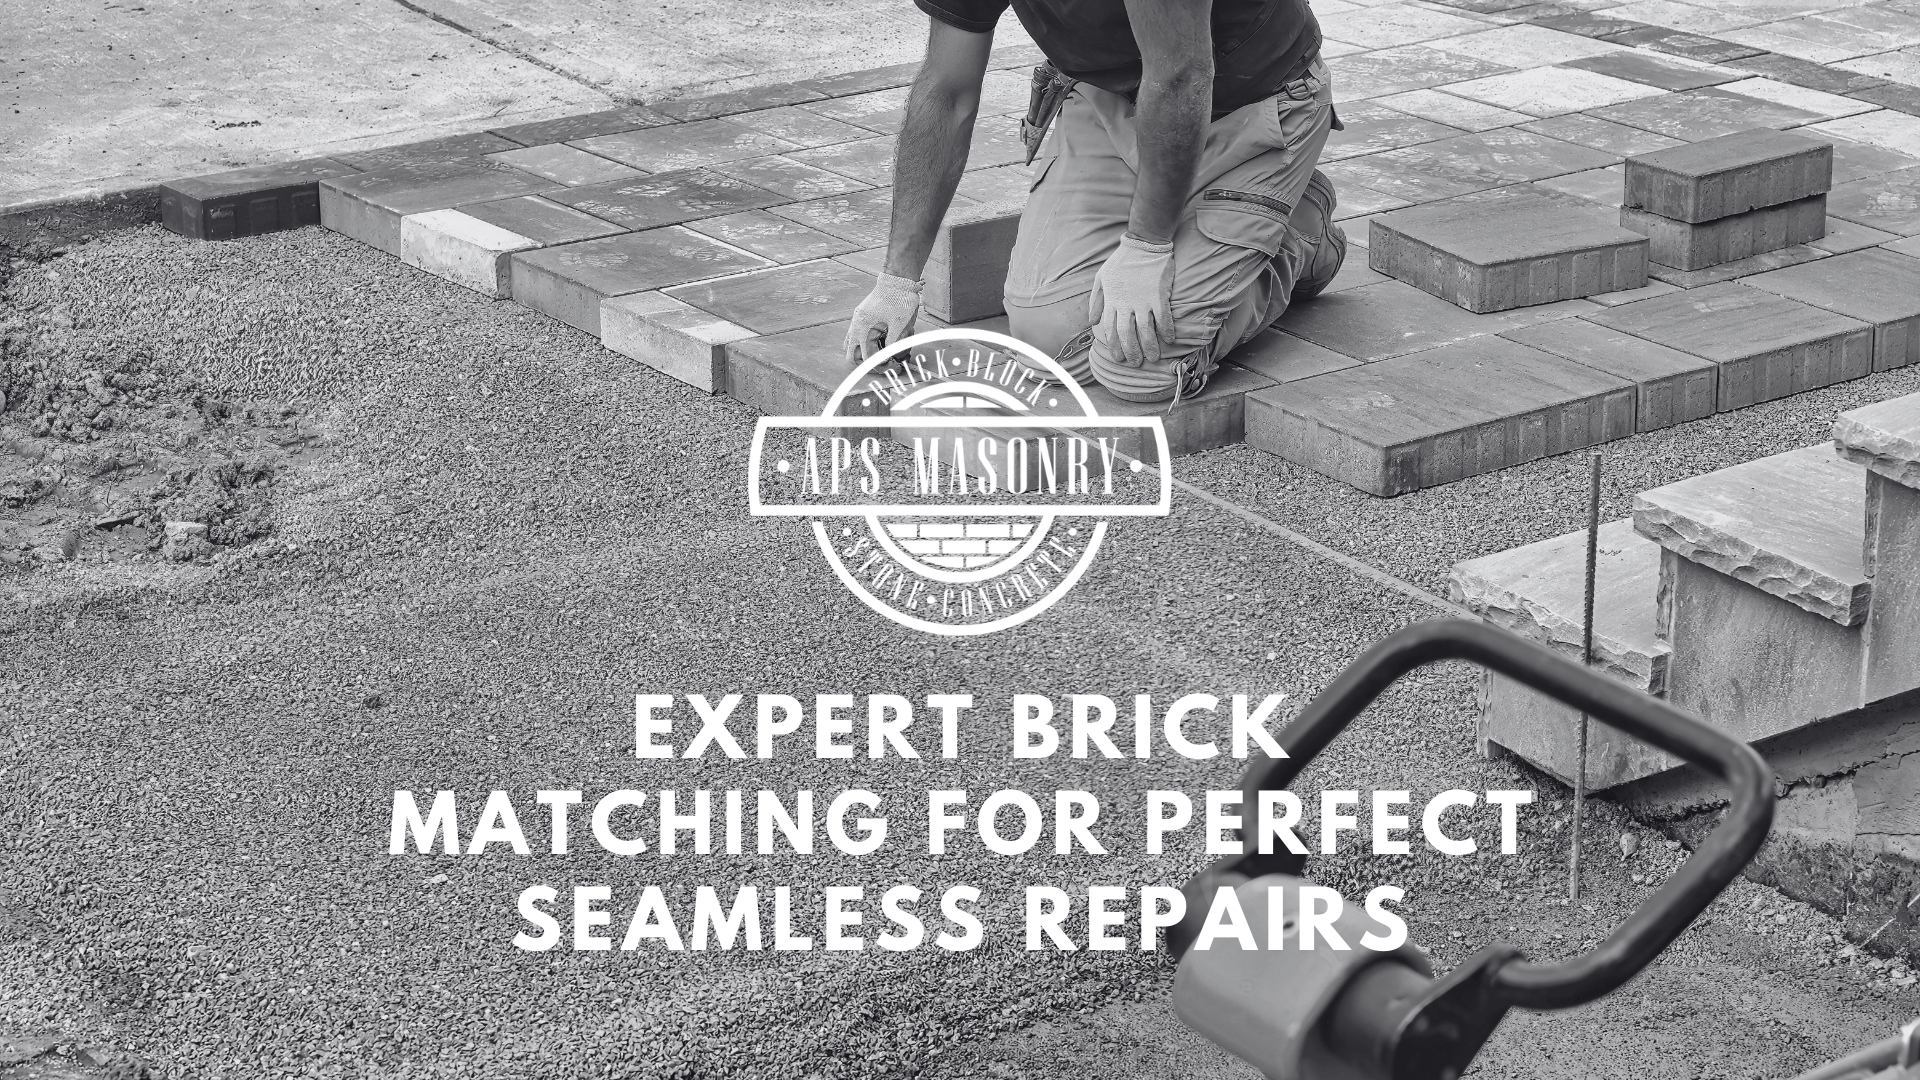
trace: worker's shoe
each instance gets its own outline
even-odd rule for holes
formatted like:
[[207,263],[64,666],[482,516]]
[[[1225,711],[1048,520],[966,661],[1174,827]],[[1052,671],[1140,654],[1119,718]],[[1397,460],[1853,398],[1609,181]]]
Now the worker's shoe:
[[1347,238],[1342,228],[1331,219],[1338,200],[1330,180],[1316,168],[1289,219],[1289,241],[1297,244],[1300,261],[1290,302],[1305,300],[1316,296],[1330,284],[1343,264],[1347,249]]

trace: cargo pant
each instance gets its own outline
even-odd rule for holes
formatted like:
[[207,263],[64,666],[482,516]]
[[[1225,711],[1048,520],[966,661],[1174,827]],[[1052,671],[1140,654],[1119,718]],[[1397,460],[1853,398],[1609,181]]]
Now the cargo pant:
[[1288,228],[1288,217],[1302,195],[1326,141],[1333,113],[1331,80],[1318,58],[1292,92],[1255,102],[1212,122],[1207,131],[1191,196],[1173,238],[1175,266],[1171,300],[1176,336],[1158,364],[1129,367],[1113,342],[1093,340],[1088,298],[1097,273],[1128,227],[1138,163],[1135,108],[1123,97],[1084,83],[1077,83],[1062,107],[1042,155],[1034,163],[1032,188],[1020,221],[1003,297],[1012,335],[1058,358],[1078,381],[1090,374],[1112,393],[1127,400],[1149,402],[1191,395],[1229,351],[1262,330],[1285,311],[1296,280],[1313,253],[1312,241]]

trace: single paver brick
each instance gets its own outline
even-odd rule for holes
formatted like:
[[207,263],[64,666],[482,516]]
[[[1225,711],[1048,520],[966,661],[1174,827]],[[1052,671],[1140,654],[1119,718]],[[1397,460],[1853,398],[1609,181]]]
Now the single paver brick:
[[547,144],[494,153],[487,157],[568,186],[578,186],[638,178],[648,173],[574,147],[561,144]]
[[401,256],[401,219],[406,215],[528,194],[562,190],[552,181],[483,158],[398,166],[320,181],[321,224],[397,257]]
[[1717,411],[1717,365],[1712,361],[1675,350],[1584,319],[1574,318],[1545,323],[1508,332],[1503,337],[1561,356],[1633,383],[1637,389],[1635,430],[1650,431],[1709,416]]
[[1782,129],[1810,123],[1822,119],[1819,113],[1763,101],[1710,86],[1694,90],[1658,96],[1595,109],[1592,114],[1602,119],[1648,130],[1690,143],[1744,131],[1760,126]]
[[[831,396],[853,368],[844,358],[845,326],[824,324],[781,334],[740,340],[726,347],[728,395],[771,416],[820,416]],[[883,407],[872,395],[849,394],[843,403],[841,415],[878,415]]]
[[731,123],[781,139],[800,147],[812,148],[874,138],[874,133],[869,130],[826,117],[795,106],[777,108],[733,115],[728,118]]
[[643,106],[627,106],[592,113],[493,129],[493,133],[528,146],[564,142],[675,123],[675,119]]
[[327,157],[249,168],[168,182],[160,187],[162,225],[175,233],[196,239],[215,240],[254,235],[320,223],[318,184],[321,180],[353,174],[361,170]]
[[779,155],[771,155],[716,165],[709,171],[745,182],[792,200],[802,201],[829,197],[864,190],[872,185]]
[[573,141],[569,145],[651,173],[679,171],[712,164],[780,153],[798,148],[798,144],[721,119],[637,130]]
[[540,246],[537,241],[451,208],[408,215],[401,219],[400,256],[404,262],[452,282],[491,297],[500,298],[511,295],[511,279],[507,263],[508,254]]
[[687,282],[765,267],[767,261],[677,226],[516,253],[511,259],[514,300],[599,337],[601,301],[606,297],[660,289]]
[[743,89],[695,98],[655,102],[651,106],[654,110],[679,120],[695,121],[817,100],[825,96],[823,91],[808,83],[784,83]]
[[808,111],[883,134],[897,134],[904,122],[908,87],[901,87],[839,97],[831,100],[806,103],[801,106]]
[[1829,191],[1832,185],[1832,144],[1790,132],[1760,128],[1627,158],[1623,206],[1689,223],[1710,222],[1758,208],[1775,206]]
[[699,169],[626,181],[578,187],[554,193],[552,198],[589,214],[637,230],[771,206],[783,202],[783,196],[710,170]]
[[1774,293],[1874,325],[1874,371],[1883,371],[1920,362],[1920,260],[1880,248],[1868,248],[1805,265],[1768,272],[1742,279],[1741,284]]
[[1872,371],[1873,338],[1870,324],[1736,283],[1725,283],[1668,294],[1586,315],[1589,320],[1720,364],[1718,380],[1719,410],[1727,411],[1863,376]]
[[466,135],[450,136],[364,151],[332,155],[335,159],[369,172],[401,165],[417,165],[434,163],[465,162],[494,153],[513,149],[521,145],[518,141],[488,132]]
[[968,322],[1002,313],[1005,280],[1021,213],[1020,202],[955,206],[950,209],[938,233],[924,272],[923,304],[929,313],[949,323]]
[[664,289],[665,294],[746,328],[759,335],[770,335],[831,322],[844,322],[873,288],[874,277],[832,260],[819,260]]
[[1744,77],[1744,73],[1717,71],[1711,67],[1668,59],[1655,54],[1637,51],[1622,51],[1568,61],[1564,66],[1581,69],[1658,87],[1671,91],[1683,91],[1735,81]]
[[1920,234],[1920,166],[1867,177],[1837,186],[1829,195],[1829,212],[1834,216],[1873,228],[1902,235]]
[[893,176],[897,136],[873,136],[869,134],[866,138],[808,150],[793,151],[783,156],[791,160],[853,178],[874,186],[890,184]]
[[1788,203],[1760,208],[1698,224],[1694,224],[1623,206],[1618,217],[1622,227],[1648,237],[1651,262],[1687,271],[1699,270],[1816,240],[1824,236],[1827,213],[1825,193]]
[[858,245],[760,210],[755,210],[689,223],[688,228],[747,250],[783,265],[846,254],[858,250]]
[[1633,432],[1634,387],[1624,380],[1551,354],[1500,338],[1486,337],[1280,385],[1248,395],[1247,442],[1375,495],[1397,495],[1626,436]]
[[844,195],[787,204],[771,208],[770,212],[867,247],[886,244],[889,239],[891,207],[891,190],[884,188],[874,188]]
[[1371,219],[1368,266],[1473,312],[1492,312],[1645,286],[1647,270],[1647,241],[1614,223],[1604,207],[1529,188],[1515,188],[1390,212]]
[[1226,362],[1251,370],[1278,383],[1290,382],[1356,366],[1362,362],[1276,329],[1268,328],[1234,350],[1226,357]]
[[457,208],[467,215],[529,238],[541,247],[603,237],[627,231],[621,227],[540,196],[533,195],[461,205]]
[[1474,314],[1397,280],[1388,280],[1319,297],[1290,307],[1275,325],[1280,329],[1347,356],[1368,362],[1488,335],[1502,333],[1531,323],[1579,314],[1598,307],[1583,300],[1490,314]]
[[663,373],[711,394],[726,391],[726,345],[755,337],[753,331],[656,291],[606,298],[600,308],[601,341],[605,348],[640,361]]

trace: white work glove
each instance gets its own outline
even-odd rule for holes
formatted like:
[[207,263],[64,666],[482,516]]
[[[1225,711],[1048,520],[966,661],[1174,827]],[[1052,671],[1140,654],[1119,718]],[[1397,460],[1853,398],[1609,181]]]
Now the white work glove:
[[919,308],[922,289],[922,281],[898,277],[882,272],[869,296],[860,303],[853,314],[845,341],[845,359],[851,364],[856,364],[891,344],[912,334]]
[[1127,233],[1097,274],[1090,294],[1090,319],[1107,354],[1123,364],[1137,367],[1160,362],[1162,344],[1172,345],[1176,338],[1170,302],[1174,273],[1173,244],[1151,244]]

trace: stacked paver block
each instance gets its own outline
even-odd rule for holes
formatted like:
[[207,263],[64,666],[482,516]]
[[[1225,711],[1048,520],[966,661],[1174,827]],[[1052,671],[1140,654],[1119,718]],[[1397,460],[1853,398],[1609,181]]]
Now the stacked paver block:
[[1615,223],[1608,212],[1592,203],[1527,186],[1465,196],[1383,214],[1370,220],[1368,266],[1473,312],[1491,312],[1643,287],[1647,280],[1647,240]]
[[1791,132],[1754,129],[1627,158],[1620,225],[1648,238],[1653,263],[1692,272],[1818,239],[1825,234],[1826,194],[1832,187],[1832,145]]

